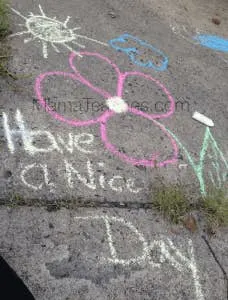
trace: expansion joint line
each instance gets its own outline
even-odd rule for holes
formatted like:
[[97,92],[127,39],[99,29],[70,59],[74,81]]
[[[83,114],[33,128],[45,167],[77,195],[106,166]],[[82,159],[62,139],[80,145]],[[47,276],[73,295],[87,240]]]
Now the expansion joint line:
[[203,235],[202,234],[202,239],[204,240],[214,259],[218,265],[222,272],[224,276],[224,279],[226,283],[226,296],[227,300],[228,300],[228,277],[227,273],[218,259],[215,253],[206,237]]

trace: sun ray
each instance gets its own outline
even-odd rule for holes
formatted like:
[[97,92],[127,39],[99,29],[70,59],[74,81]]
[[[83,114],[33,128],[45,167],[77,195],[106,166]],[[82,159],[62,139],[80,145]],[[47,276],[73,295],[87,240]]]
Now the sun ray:
[[47,44],[47,42],[43,41],[42,40],[43,52],[43,56],[44,58],[48,58]]
[[59,50],[54,43],[51,43],[52,46],[57,53],[61,52]]
[[94,39],[88,37],[83,35],[80,35],[76,34],[76,37],[83,38],[97,43],[105,46],[110,46],[106,43],[104,43]]
[[71,30],[74,31],[81,29],[81,27],[76,27]]
[[80,57],[82,57],[82,56],[79,52],[75,51],[75,50],[65,43],[63,43],[63,44],[66,48],[72,52],[74,52],[76,54]]
[[31,37],[33,38],[24,39],[24,42],[25,44],[30,42],[36,39],[36,37]]
[[65,27],[69,21],[71,17],[69,16],[68,15],[64,23]]
[[21,35],[31,33],[28,31],[21,31],[23,32],[18,32],[10,35],[9,37],[20,36]]
[[27,18],[25,17],[18,11],[13,8],[10,7],[11,10],[24,19],[27,20]]
[[41,5],[39,5],[40,13],[41,11],[42,16],[46,16],[43,10]]
[[72,41],[72,44],[76,45],[82,48],[86,48],[84,47],[86,46],[79,43],[75,42],[77,41]]

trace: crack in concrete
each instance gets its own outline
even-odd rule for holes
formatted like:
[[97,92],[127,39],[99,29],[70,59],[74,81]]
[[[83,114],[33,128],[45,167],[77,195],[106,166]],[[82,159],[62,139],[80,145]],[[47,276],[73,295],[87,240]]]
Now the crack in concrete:
[[43,201],[39,199],[22,199],[16,200],[4,199],[0,199],[0,206],[7,206],[16,207],[23,206],[42,207],[46,207],[49,211],[56,210],[63,208],[73,209],[76,208],[109,208],[132,209],[153,209],[152,204],[152,202],[138,202],[126,201],[122,202],[114,201],[105,201],[83,200],[79,199],[73,200],[53,200],[53,202],[51,203],[47,203],[44,199]]
[[218,259],[215,253],[206,237],[203,235],[201,236],[202,238],[205,242],[208,247],[208,248],[210,251],[215,261],[218,265],[222,272],[224,276],[224,279],[226,283],[226,299],[228,300],[228,277],[227,273]]

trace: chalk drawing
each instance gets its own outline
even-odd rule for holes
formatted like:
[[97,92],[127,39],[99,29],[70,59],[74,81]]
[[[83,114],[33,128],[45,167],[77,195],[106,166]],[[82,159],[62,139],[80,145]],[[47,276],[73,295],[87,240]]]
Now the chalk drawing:
[[128,180],[127,178],[126,185],[128,190],[133,193],[137,194],[144,189],[140,187],[136,188],[135,185],[135,179],[131,178],[129,178]]
[[[162,167],[167,165],[176,163],[178,154],[178,148],[175,140],[162,124],[155,122],[155,119],[161,119],[169,117],[174,113],[175,107],[175,102],[169,91],[167,89],[161,82],[146,74],[138,72],[127,72],[121,73],[118,67],[106,57],[98,53],[80,52],[83,57],[93,57],[103,61],[110,65],[113,68],[117,75],[117,80],[116,95],[114,96],[102,89],[95,86],[84,77],[80,73],[74,65],[74,60],[79,56],[75,53],[71,53],[69,60],[70,65],[74,73],[69,73],[58,71],[45,73],[38,76],[35,85],[35,93],[40,104],[46,111],[48,113],[57,120],[72,126],[86,126],[100,124],[100,135],[106,149],[126,163],[134,165],[140,165],[150,167]],[[151,159],[143,159],[145,158],[138,159],[121,152],[118,148],[109,141],[107,130],[107,124],[109,120],[119,113],[128,113],[148,119],[156,126],[160,129],[163,134],[169,139],[173,152],[173,156],[166,160],[160,162],[156,155],[156,162],[154,153],[151,154]],[[108,109],[95,119],[83,120],[71,119],[67,118],[55,111],[47,103],[43,95],[43,81],[51,77],[57,77],[70,78],[75,81],[78,81],[102,97],[106,99],[106,103],[109,109]],[[168,99],[170,106],[166,113],[156,114],[150,114],[129,106],[123,98],[124,83],[127,78],[133,76],[134,76],[146,79],[162,90]]]
[[[94,135],[87,133],[83,133],[75,135],[71,133],[68,134],[68,144],[58,133],[56,138],[51,132],[44,130],[33,130],[28,128],[19,109],[17,109],[15,116],[16,125],[17,129],[11,129],[9,123],[7,114],[3,111],[3,125],[4,131],[7,141],[9,151],[13,154],[16,150],[15,147],[16,141],[15,137],[21,137],[23,143],[24,149],[27,153],[31,155],[35,155],[39,153],[46,153],[56,151],[62,154],[64,149],[68,151],[69,153],[73,153],[74,149],[86,154],[91,153],[96,151],[91,149],[94,141]],[[35,145],[35,140],[38,136],[40,140],[45,140],[49,142],[48,146],[42,148]]]
[[[104,216],[94,215],[96,216],[75,217],[76,220],[81,221],[103,221],[106,229],[106,235],[111,257],[106,258],[104,257],[100,257],[100,263],[107,263],[117,265],[127,266],[132,265],[138,265],[144,267],[162,268],[162,264],[168,263],[179,271],[182,272],[191,272],[191,277],[192,275],[195,291],[195,298],[198,300],[203,300],[205,299],[203,294],[194,253],[193,243],[189,238],[187,245],[188,245],[187,252],[188,256],[182,253],[180,249],[177,248],[169,238],[162,236],[162,238],[147,242],[143,234],[131,223],[126,221],[122,218],[118,218],[113,216]],[[128,230],[128,236],[133,233],[135,237],[141,245],[141,255],[131,258],[126,259],[122,259],[116,254],[120,252],[117,251],[118,243],[114,243],[112,227],[113,224],[123,226]],[[152,254],[153,250],[160,250],[159,251],[155,251],[160,254],[159,261],[154,262]]]
[[213,50],[223,52],[228,53],[228,39],[223,38],[219,36],[213,35],[203,34],[199,34],[194,37],[194,38],[201,46],[206,47]]
[[[173,24],[170,24],[170,27],[173,32],[174,33],[184,39],[188,42],[192,44],[197,44],[197,42],[196,41],[192,39],[192,35],[189,32],[189,30],[187,30],[186,26],[179,24],[178,25],[175,21]],[[198,33],[198,29],[196,29],[196,33]]]
[[[56,151],[62,155],[69,154],[67,153],[74,154],[75,150],[84,155],[92,154],[96,153],[93,143],[94,143],[94,135],[87,133],[74,134],[70,132],[69,134],[63,137],[58,133],[56,137],[48,131],[42,130],[35,130],[29,129],[19,109],[16,110],[15,117],[15,128],[12,128],[9,123],[8,115],[3,111],[3,124],[4,132],[7,142],[8,148],[11,154],[17,152],[18,137],[20,137],[22,141],[22,145],[27,154],[32,156],[49,153]],[[111,190],[119,193],[126,191],[137,194],[144,188],[136,187],[134,178],[126,178],[119,175],[115,175],[111,178],[106,178],[104,170],[100,169],[106,167],[103,162],[98,162],[99,171],[96,172],[97,168],[95,168],[90,160],[86,158],[86,166],[87,176],[83,176],[68,160],[64,158],[63,162],[65,170],[66,183],[69,188],[73,189],[75,186],[73,176],[86,187],[93,190],[101,187],[103,189],[110,188]],[[35,191],[38,191],[48,187],[53,193],[55,185],[50,181],[48,168],[46,164],[41,164],[33,163],[24,167],[20,175],[21,180],[25,186]],[[29,176],[30,172],[35,172],[36,169],[41,169],[43,176],[43,182],[36,185],[31,183],[31,176]],[[45,141],[45,144],[40,147],[36,144],[36,139],[38,137],[40,142]],[[57,164],[60,165],[61,159]],[[60,178],[62,178],[62,174],[60,173]]]
[[[100,185],[104,190],[105,186],[105,177],[102,173],[99,177],[99,183]],[[99,162],[98,165],[100,168],[104,168],[105,164],[103,162]]]
[[[72,52],[73,48],[67,43],[71,43],[81,48],[85,48],[85,46],[75,41],[79,38],[91,41],[92,42],[100,44],[104,46],[108,46],[108,44],[99,41],[88,37],[83,35],[76,34],[75,32],[81,28],[77,27],[70,30],[67,26],[70,19],[69,15],[64,22],[59,22],[61,21],[56,20],[56,17],[52,18],[47,17],[42,8],[40,4],[39,7],[41,15],[35,15],[31,12],[28,17],[23,16],[21,13],[13,8],[10,9],[18,15],[25,20],[24,28],[25,26],[27,31],[22,31],[11,35],[11,37],[16,36],[20,36],[26,34],[30,34],[31,37],[24,40],[24,43],[27,43],[31,41],[37,40],[41,41],[43,50],[43,57],[46,58],[48,57],[48,43],[50,43],[55,51],[58,53],[60,52],[56,45],[62,45]],[[77,52],[79,56],[81,55]]]
[[[196,34],[193,38],[192,36],[186,28],[185,26],[176,24],[174,25],[170,25],[171,28],[174,33],[180,36],[187,41],[192,44],[196,45],[200,45],[202,46],[218,52],[224,53],[228,53],[228,39],[219,36],[206,34],[202,33],[197,29],[196,30]],[[225,59],[220,55],[217,56],[226,63],[228,64],[228,61]]]
[[74,187],[72,177],[72,173],[76,175],[79,181],[81,181],[84,185],[93,190],[97,189],[96,188],[94,173],[91,162],[88,159],[87,164],[88,178],[85,177],[80,175],[80,173],[66,160],[64,161],[66,168],[66,175],[68,180],[68,184],[70,188],[72,188]]
[[75,135],[74,140],[74,145],[77,149],[78,150],[83,153],[87,153],[86,154],[94,152],[94,150],[90,150],[82,147],[82,145],[91,145],[94,141],[94,135],[86,133],[82,133],[82,134]]
[[[124,192],[137,194],[144,189],[141,187],[137,187],[135,178],[126,178],[120,175],[115,175],[109,178],[100,168],[98,172],[94,163],[88,159],[86,161],[84,164],[80,164],[80,170],[78,164],[71,164],[66,158],[62,160],[64,161],[59,160],[55,174],[57,174],[60,176],[57,176],[66,187],[70,189],[74,189],[78,187],[78,183],[82,184],[87,188],[91,190],[96,190],[100,188],[104,190],[109,190],[118,193]],[[22,171],[20,171],[20,177],[23,184],[28,188],[34,191],[38,191],[43,190],[47,188],[52,192],[56,192],[57,183],[52,182],[57,179],[52,176],[53,172],[53,166],[48,167],[47,164],[32,163],[23,167]],[[37,170],[41,170],[42,176],[36,180],[40,183],[34,183],[31,174],[37,172]],[[99,162],[97,166],[105,168],[105,164],[103,162]],[[62,170],[64,170],[64,174],[63,176]]]
[[[108,187],[113,191],[120,193],[124,192],[126,189],[132,193],[136,194],[143,190],[143,188],[135,186],[135,180],[132,178],[125,179],[123,176],[118,175],[114,175],[111,179],[107,179],[104,174],[97,174],[92,162],[88,160],[87,159],[86,168],[88,176],[86,177],[81,175],[79,171],[70,163],[65,158],[64,162],[66,171],[66,176],[68,187],[72,189],[75,187],[74,178],[73,180],[73,175],[75,175],[77,179],[90,189],[95,190],[96,190],[99,185],[100,185],[100,187],[104,189]],[[102,162],[101,162],[97,164],[99,167],[103,167],[106,165]],[[98,175],[99,177],[97,181],[97,179]],[[98,180],[98,185],[97,183]]]
[[123,180],[122,176],[117,175],[119,176],[114,176],[109,182],[109,184],[112,190],[116,191],[117,192],[122,192],[123,190],[122,186],[118,186],[114,184],[116,181],[121,181]]
[[[198,162],[195,161],[190,153],[187,149],[173,132],[166,127],[167,131],[171,134],[178,144],[183,151],[187,158],[196,175],[200,185],[200,191],[202,195],[206,195],[207,193],[206,185],[205,180],[205,172],[206,174],[205,165],[205,160],[207,156],[212,160],[211,168],[208,172],[208,176],[211,180],[212,184],[213,184],[218,187],[222,187],[222,181],[224,184],[227,180],[228,168],[228,162],[225,157],[225,156],[219,147],[211,132],[209,127],[206,127],[202,145],[200,150]],[[216,173],[215,175],[217,179],[217,184],[215,185],[215,180],[212,174],[212,170]]]
[[72,154],[74,149],[74,137],[72,133],[69,133],[68,136],[68,143],[66,143],[64,139],[58,134],[57,137],[58,142],[66,149],[67,149],[68,152]]
[[[151,45],[144,41],[140,40],[140,39],[129,34],[124,34],[120,36],[109,41],[110,46],[116,50],[125,53],[133,63],[141,67],[152,68],[157,71],[163,71],[167,69],[168,65],[168,57],[160,50]],[[145,62],[142,61],[144,57],[142,51],[135,47],[129,47],[128,44],[133,41],[137,43],[137,47],[141,47],[144,51],[148,49],[152,51],[152,56],[154,56]],[[154,61],[154,57],[157,57],[159,60],[159,64],[161,65],[157,65]]]
[[[26,186],[31,189],[37,191],[42,189],[44,184],[51,189],[51,192],[54,192],[55,185],[49,180],[48,168],[46,164],[37,164],[33,163],[33,164],[27,166],[22,170],[21,175],[21,179],[22,181],[25,185]],[[28,182],[25,177],[26,177],[27,173],[33,169],[34,169],[37,168],[41,169],[43,173],[44,183],[40,183],[40,185],[38,186],[36,186]]]
[[228,60],[225,59],[219,55],[219,58],[227,64],[228,64]]
[[[8,122],[8,118],[7,114],[3,112],[3,125],[6,138],[8,143],[8,147],[11,153],[15,153],[15,145],[14,136],[21,136],[24,146],[25,151],[26,151],[31,155],[33,155],[37,153],[42,153],[51,152],[55,150],[61,153],[62,151],[59,147],[53,135],[48,131],[35,130],[31,130],[31,131],[27,129],[23,119],[23,117],[20,111],[21,110],[17,110],[15,116],[16,122],[19,129],[11,129]],[[40,148],[34,145],[34,140],[37,136],[41,137],[42,136],[48,140],[50,144],[50,145],[45,148]]]
[[106,103],[107,105],[110,110],[115,112],[116,113],[123,113],[128,111],[128,106],[127,104],[122,98],[118,97],[113,97],[108,99],[107,98]]
[[[3,123],[4,133],[6,138],[9,151],[13,154],[19,150],[16,148],[17,142],[17,138],[20,137],[22,141],[23,148],[29,155],[33,156],[44,153],[50,153],[55,151],[61,154],[68,153],[73,154],[75,150],[85,154],[97,153],[94,147],[94,135],[87,133],[74,134],[70,132],[67,136],[62,137],[59,133],[56,137],[50,132],[45,130],[35,130],[29,129],[19,109],[17,109],[15,116],[15,128],[10,126],[7,113],[3,112]],[[165,129],[179,147],[179,148],[183,150],[200,184],[200,190],[203,195],[206,195],[207,191],[205,180],[208,177],[214,186],[221,187],[227,182],[228,174],[228,163],[223,153],[219,147],[211,132],[209,127],[206,127],[198,161],[196,162],[191,154],[179,139],[172,131],[165,127],[157,121],[152,119],[155,125]],[[126,179],[118,177],[119,174],[108,180],[106,186],[106,180],[102,172],[99,176],[99,186],[104,189],[108,185],[114,192],[122,192],[126,187],[130,192],[135,193],[141,192],[142,188],[136,188],[133,179]],[[45,140],[45,144],[39,147],[36,143],[36,137],[40,140]],[[152,160],[147,163],[144,161],[139,163],[152,167],[156,165],[151,164],[156,161]],[[205,159],[209,158],[211,162],[209,169],[205,169]],[[30,165],[24,172],[22,175],[22,179],[26,173],[37,165]],[[188,164],[179,164],[179,169],[186,168]],[[68,179],[68,184],[70,188],[72,185],[71,179]],[[73,167],[68,166],[67,170],[73,172]],[[46,173],[45,169],[43,166],[44,177]],[[99,167],[105,166],[100,162]],[[23,178],[24,185],[29,186],[29,184],[25,183]],[[157,165],[163,166],[162,162]],[[67,172],[68,176],[70,176],[70,172]],[[121,183],[126,182],[126,186]],[[114,152],[119,158],[119,155]],[[122,159],[129,162],[129,160]],[[92,182],[91,187],[94,186]],[[43,184],[40,189],[44,187]]]

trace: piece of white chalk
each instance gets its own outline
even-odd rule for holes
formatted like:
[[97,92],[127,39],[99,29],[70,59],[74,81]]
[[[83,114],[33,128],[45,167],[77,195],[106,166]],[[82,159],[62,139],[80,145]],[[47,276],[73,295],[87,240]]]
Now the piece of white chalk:
[[212,127],[214,126],[214,122],[209,118],[202,114],[198,112],[194,112],[193,116],[191,117],[194,119],[206,125],[207,126]]

